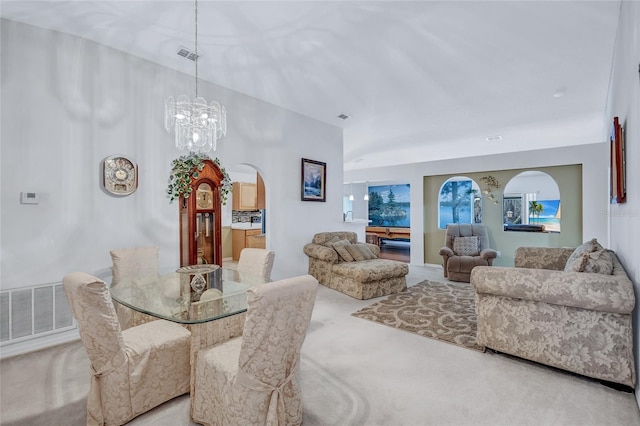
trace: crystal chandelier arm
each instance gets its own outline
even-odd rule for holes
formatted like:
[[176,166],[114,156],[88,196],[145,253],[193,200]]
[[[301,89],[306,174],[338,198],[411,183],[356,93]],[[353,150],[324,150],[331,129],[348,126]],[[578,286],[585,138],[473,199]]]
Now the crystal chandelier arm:
[[165,130],[170,133],[173,129],[175,124],[175,116],[176,114],[174,97],[170,96],[165,100]]

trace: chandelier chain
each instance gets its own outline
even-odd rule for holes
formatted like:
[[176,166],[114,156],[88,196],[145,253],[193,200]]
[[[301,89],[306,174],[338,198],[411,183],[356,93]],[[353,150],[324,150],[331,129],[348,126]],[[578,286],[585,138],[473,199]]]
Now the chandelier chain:
[[198,96],[198,1],[194,0],[195,5],[194,10],[195,8],[195,26],[194,24],[195,32],[195,62],[195,91],[196,99]]

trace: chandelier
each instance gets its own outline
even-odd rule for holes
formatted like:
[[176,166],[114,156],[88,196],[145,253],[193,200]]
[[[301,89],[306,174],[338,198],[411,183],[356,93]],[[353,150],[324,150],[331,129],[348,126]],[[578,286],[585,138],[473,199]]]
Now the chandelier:
[[209,103],[202,97],[198,97],[198,2],[195,0],[195,54],[194,58],[195,68],[195,97],[192,101],[187,95],[179,95],[176,100],[171,96],[165,100],[165,128],[167,132],[175,134],[175,145],[177,149],[205,153],[216,149],[217,141],[226,135],[226,108],[214,100]]

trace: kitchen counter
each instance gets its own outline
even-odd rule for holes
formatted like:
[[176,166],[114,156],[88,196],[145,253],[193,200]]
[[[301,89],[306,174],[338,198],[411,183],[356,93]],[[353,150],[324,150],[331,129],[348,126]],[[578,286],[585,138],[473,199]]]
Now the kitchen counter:
[[346,223],[363,224],[367,224],[371,222],[371,221],[372,220],[355,218],[356,219],[347,219],[343,221]]
[[263,224],[259,223],[241,222],[231,223],[231,229],[241,229],[245,230],[252,229],[262,229],[262,225]]

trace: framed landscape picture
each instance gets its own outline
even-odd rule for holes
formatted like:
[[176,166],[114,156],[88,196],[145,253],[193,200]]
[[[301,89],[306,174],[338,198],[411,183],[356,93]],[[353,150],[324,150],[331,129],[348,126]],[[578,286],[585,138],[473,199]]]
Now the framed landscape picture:
[[326,163],[302,158],[302,162],[301,173],[302,201],[317,201],[326,202]]

